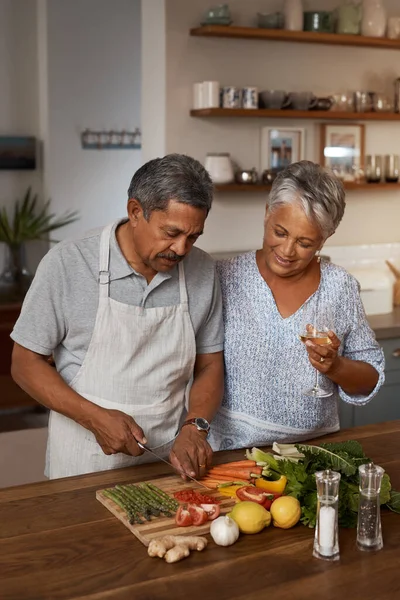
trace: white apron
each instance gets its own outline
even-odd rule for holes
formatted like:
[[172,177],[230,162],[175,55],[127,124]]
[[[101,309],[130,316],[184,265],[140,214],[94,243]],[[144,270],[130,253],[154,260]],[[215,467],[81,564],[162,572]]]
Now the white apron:
[[[196,354],[195,336],[190,317],[183,264],[179,264],[179,278],[180,304],[166,307],[145,308],[124,304],[109,298],[109,276],[110,238],[114,224],[109,224],[102,232],[100,242],[99,281],[99,301],[94,330],[83,364],[70,385],[78,393],[92,402],[107,409],[119,410],[131,416],[143,429],[148,445],[164,457],[168,456],[185,416],[185,392],[193,373]],[[93,433],[59,413],[52,411],[50,415],[45,474],[51,479],[76,475],[128,466],[152,460],[148,452],[137,458],[120,453],[108,456],[104,454]]]

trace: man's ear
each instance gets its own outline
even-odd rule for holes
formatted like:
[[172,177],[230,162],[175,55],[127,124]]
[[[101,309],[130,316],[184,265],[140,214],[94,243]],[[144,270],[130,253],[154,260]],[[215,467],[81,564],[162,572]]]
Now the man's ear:
[[143,209],[139,201],[134,198],[128,199],[127,211],[129,220],[132,226],[136,227],[140,221],[140,220],[144,219]]

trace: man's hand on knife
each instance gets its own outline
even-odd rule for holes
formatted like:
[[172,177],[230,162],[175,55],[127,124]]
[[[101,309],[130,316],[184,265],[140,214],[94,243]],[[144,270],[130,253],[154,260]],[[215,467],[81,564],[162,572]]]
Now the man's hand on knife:
[[212,462],[212,450],[207,441],[205,432],[202,432],[192,425],[185,425],[181,430],[174,444],[169,457],[171,463],[184,480],[186,474],[197,479],[204,477]]
[[102,409],[91,418],[87,428],[91,430],[95,436],[97,441],[106,455],[110,455],[118,453],[122,453],[133,456],[140,456],[144,451],[135,443],[138,441],[144,444],[147,442],[143,431],[132,417],[118,410],[106,409]]

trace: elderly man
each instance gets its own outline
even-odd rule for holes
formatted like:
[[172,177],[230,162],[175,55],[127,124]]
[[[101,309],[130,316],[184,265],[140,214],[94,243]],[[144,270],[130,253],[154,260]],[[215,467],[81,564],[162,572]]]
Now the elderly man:
[[[162,457],[169,457],[177,471],[190,476],[203,476],[213,456],[207,438],[209,424],[219,407],[223,389],[223,334],[221,296],[213,262],[207,254],[193,246],[201,234],[212,203],[212,182],[201,164],[188,156],[173,154],[147,162],[133,176],[128,192],[128,217],[72,241],[65,241],[55,246],[42,260],[11,336],[14,341],[12,374],[16,382],[37,401],[51,409],[45,473],[50,479],[138,464],[152,459],[136,443],[145,443]],[[51,367],[45,358],[52,354],[57,368]],[[190,381],[191,385],[187,406],[185,402]]]

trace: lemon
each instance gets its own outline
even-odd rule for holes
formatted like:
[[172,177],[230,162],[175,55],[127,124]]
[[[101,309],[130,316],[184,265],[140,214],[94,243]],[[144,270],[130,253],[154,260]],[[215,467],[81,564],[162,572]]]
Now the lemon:
[[270,525],[271,521],[271,514],[261,505],[251,501],[242,501],[235,505],[229,515],[237,524],[241,533],[254,534],[259,532],[266,527]]
[[290,496],[281,496],[272,503],[270,510],[274,526],[285,529],[291,528],[299,521],[301,514],[301,509],[299,501],[295,498]]

